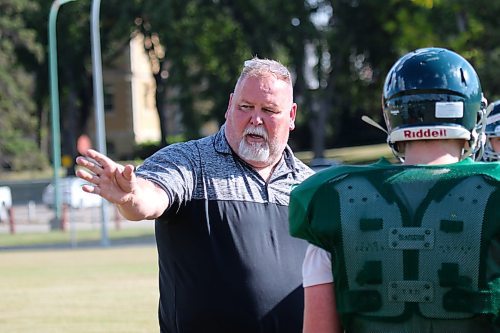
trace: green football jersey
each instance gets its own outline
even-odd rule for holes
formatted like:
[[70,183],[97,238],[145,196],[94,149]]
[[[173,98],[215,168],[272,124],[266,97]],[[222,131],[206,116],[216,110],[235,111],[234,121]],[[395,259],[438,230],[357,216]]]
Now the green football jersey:
[[413,166],[393,165],[384,160],[365,166],[339,166],[322,171],[306,180],[292,191],[289,206],[290,231],[293,236],[305,239],[331,253],[337,307],[347,332],[495,332],[500,329],[499,311],[500,307],[500,163],[480,163],[467,159],[458,163],[443,165],[421,165]]

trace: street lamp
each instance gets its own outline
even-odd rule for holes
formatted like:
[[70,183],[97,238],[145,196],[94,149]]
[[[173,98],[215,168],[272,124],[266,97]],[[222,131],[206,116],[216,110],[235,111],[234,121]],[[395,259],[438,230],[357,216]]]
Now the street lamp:
[[[100,40],[99,23],[100,0],[92,0],[91,17],[91,37],[93,72],[93,82],[94,92],[95,112],[96,135],[98,150],[103,154],[107,155],[106,146],[105,121],[104,112],[103,93],[102,70],[102,66]],[[107,224],[109,219],[108,202],[102,198],[101,211],[101,246],[109,246],[109,241],[107,229]]]
[[61,161],[60,134],[60,121],[58,80],[57,57],[56,26],[57,15],[60,5],[77,0],[54,0],[50,9],[48,29],[49,36],[49,59],[51,102],[51,121],[53,153],[53,169],[54,173],[53,177],[54,189],[54,196],[55,218],[57,223],[61,223],[61,191],[59,187],[59,173]]

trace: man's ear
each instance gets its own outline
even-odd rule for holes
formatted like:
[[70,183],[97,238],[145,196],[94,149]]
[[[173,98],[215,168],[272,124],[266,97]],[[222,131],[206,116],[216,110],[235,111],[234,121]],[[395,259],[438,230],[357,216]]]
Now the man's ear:
[[225,119],[227,119],[228,113],[230,110],[232,106],[232,98],[234,93],[231,93],[229,99],[227,108],[225,114]]
[[289,127],[290,131],[294,130],[295,128],[295,121],[297,109],[297,104],[295,103],[293,103],[290,112],[290,120]]

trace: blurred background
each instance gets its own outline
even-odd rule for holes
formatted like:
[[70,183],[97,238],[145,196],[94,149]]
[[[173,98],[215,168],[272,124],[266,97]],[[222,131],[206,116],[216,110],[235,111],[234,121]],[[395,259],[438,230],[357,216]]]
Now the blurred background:
[[[123,221],[113,207],[107,206],[82,192],[80,182],[74,178],[74,162],[80,151],[100,146],[98,123],[105,126],[104,148],[113,159],[137,164],[159,148],[175,142],[197,138],[215,132],[223,122],[228,100],[244,61],[255,56],[277,59],[290,68],[294,79],[295,99],[299,106],[296,125],[289,142],[298,157],[320,169],[333,163],[367,163],[391,154],[385,143],[385,134],[361,121],[363,114],[383,124],[380,104],[383,81],[391,65],[402,55],[417,48],[434,46],[452,49],[467,58],[478,72],[485,95],[490,102],[500,98],[500,1],[485,0],[101,0],[98,26],[102,58],[103,122],[97,114],[94,99],[91,15],[94,0],[0,0],[0,272],[0,327],[7,332],[157,332],[157,266],[153,221],[137,223]],[[50,183],[59,177],[62,206],[59,217],[54,212],[54,188]],[[50,46],[49,17],[58,8],[55,25],[57,44],[54,53]],[[55,117],[52,68],[55,58],[58,89],[59,117]],[[60,139],[54,136],[54,119],[60,120]]]
[[[123,160],[142,159],[164,145],[213,133],[223,123],[228,99],[244,60],[255,56],[278,59],[290,68],[294,75],[295,98],[299,106],[297,129],[291,134],[290,145],[297,151],[311,151],[314,157],[322,157],[325,149],[383,143],[386,135],[359,120],[365,114],[382,123],[380,108],[381,90],[386,73],[399,56],[416,48],[434,46],[450,48],[466,57],[477,69],[487,98],[491,101],[498,97],[500,81],[500,31],[497,27],[500,3],[483,0],[341,0],[337,1],[305,0],[103,0],[100,7],[100,23],[107,153],[113,158]],[[11,171],[45,170],[51,166],[50,96],[48,38],[48,18],[52,0],[0,0],[0,179],[6,179]],[[75,0],[60,7],[57,22],[57,48],[60,102],[62,167],[71,176],[78,147],[95,147],[95,116],[93,99],[90,24],[91,0]]]

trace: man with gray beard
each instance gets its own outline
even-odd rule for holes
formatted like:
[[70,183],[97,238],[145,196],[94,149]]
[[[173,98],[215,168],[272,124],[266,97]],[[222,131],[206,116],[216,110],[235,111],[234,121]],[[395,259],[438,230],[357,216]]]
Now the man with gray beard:
[[290,131],[294,129],[297,106],[293,101],[292,79],[288,70],[277,61],[254,58],[245,62],[242,72],[230,97],[226,113],[226,122],[216,134],[197,140],[171,145],[162,149],[147,159],[136,171],[132,165],[121,165],[91,149],[76,161],[88,170],[78,170],[77,175],[92,184],[83,187],[84,191],[99,195],[116,205],[125,218],[132,220],[156,219],[156,236],[159,258],[159,284],[160,288],[159,317],[160,332],[233,333],[298,333],[302,331],[303,297],[301,266],[307,244],[288,235],[288,205],[291,188],[312,174],[311,170],[296,158],[287,144]]

